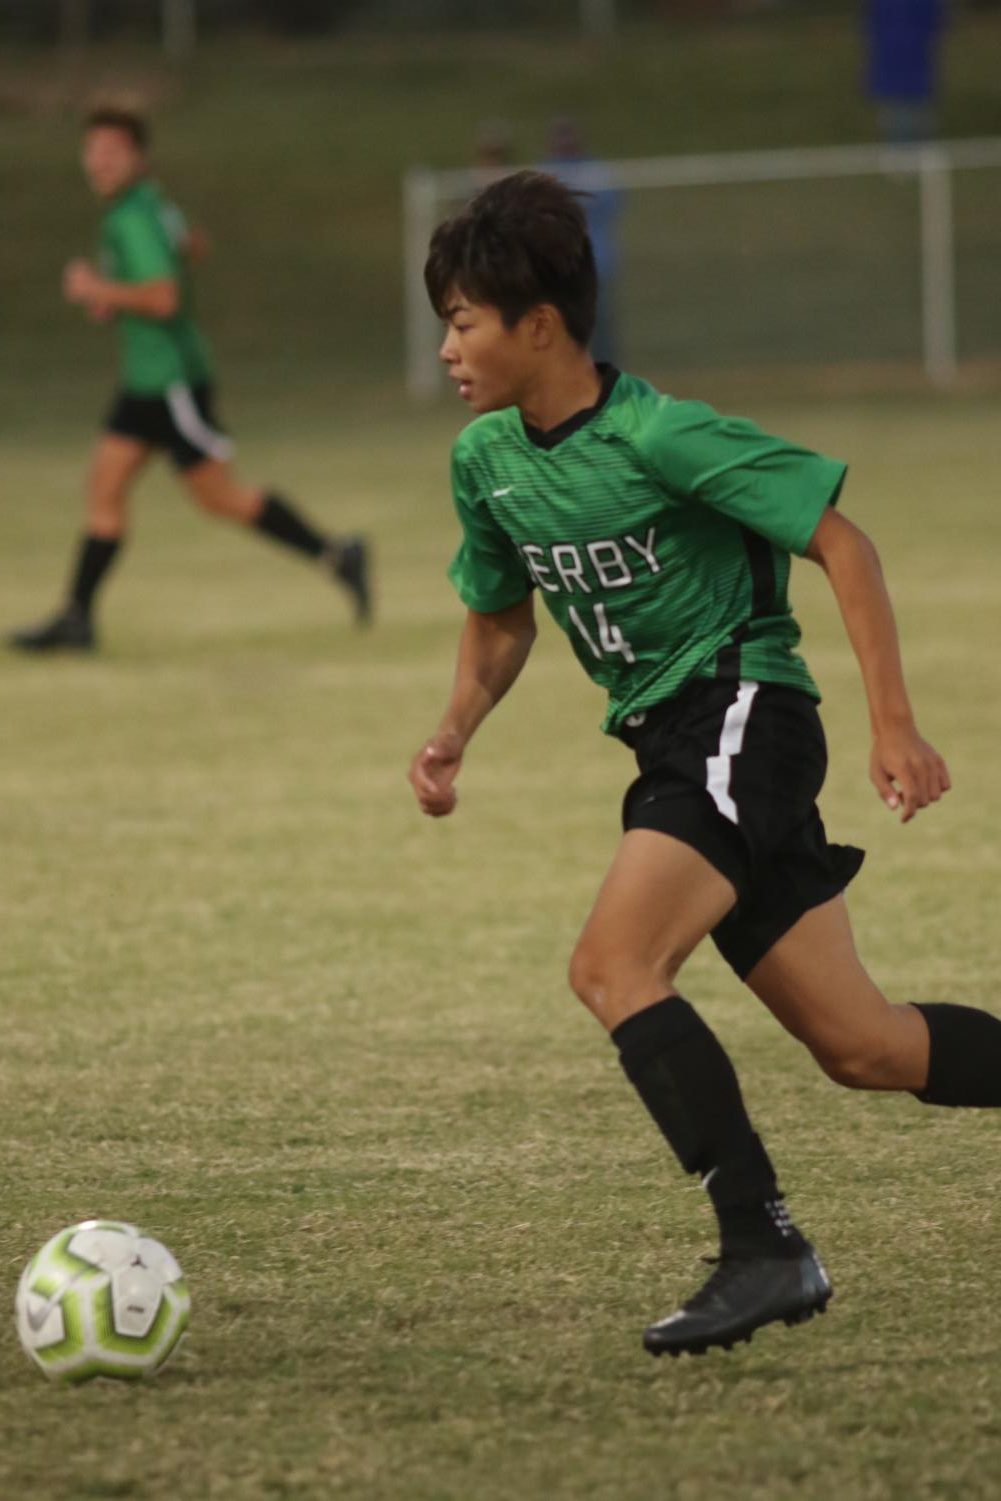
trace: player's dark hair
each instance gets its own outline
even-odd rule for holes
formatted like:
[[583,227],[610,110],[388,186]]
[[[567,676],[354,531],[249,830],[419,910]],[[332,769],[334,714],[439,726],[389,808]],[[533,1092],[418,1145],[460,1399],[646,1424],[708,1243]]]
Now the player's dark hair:
[[143,152],[148,148],[150,141],[150,129],[147,119],[135,110],[114,106],[100,106],[91,110],[84,119],[83,128],[85,132],[97,128],[105,128],[118,130],[128,135],[135,147]]
[[597,271],[580,197],[555,178],[542,172],[522,171],[500,179],[481,190],[464,209],[435,229],[423,275],[435,313],[445,318],[448,292],[455,288],[473,302],[497,307],[505,327],[512,328],[531,308],[547,302],[559,311],[570,335],[580,346],[587,346],[594,328],[597,293]]

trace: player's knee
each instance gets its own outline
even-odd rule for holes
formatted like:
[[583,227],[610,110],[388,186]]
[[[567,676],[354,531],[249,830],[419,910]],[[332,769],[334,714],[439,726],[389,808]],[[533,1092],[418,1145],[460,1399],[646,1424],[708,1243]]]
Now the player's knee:
[[864,1090],[885,1088],[892,1079],[894,1061],[889,1051],[878,1041],[860,1042],[852,1040],[842,1046],[814,1049],[814,1056],[827,1076],[834,1082],[848,1089]]
[[595,1009],[601,994],[604,975],[604,968],[598,955],[590,948],[580,942],[574,950],[570,960],[568,975],[570,988],[580,1001],[591,1010]]
[[91,531],[101,532],[112,528],[119,527],[125,516],[126,502],[124,496],[97,489],[88,489],[86,497],[86,511],[88,526]]
[[571,958],[568,975],[570,987],[581,1002],[598,1017],[628,1013],[638,1004],[649,1004],[651,998],[656,999],[669,991],[679,964],[671,961],[647,964],[631,959],[620,951],[583,938],[578,944]]

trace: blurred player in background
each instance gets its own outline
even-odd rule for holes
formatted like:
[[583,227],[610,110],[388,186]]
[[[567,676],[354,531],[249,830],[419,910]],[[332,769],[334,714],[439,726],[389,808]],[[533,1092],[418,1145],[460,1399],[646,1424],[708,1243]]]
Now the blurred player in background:
[[795,1324],[824,1309],[832,1288],[817,1254],[786,1210],[770,1156],[749,1119],[734,1068],[717,1038],[675,984],[682,965],[708,935],[740,978],[835,1081],[852,1088],[909,1092],[928,1106],[1001,1106],[1001,1020],[973,1007],[939,1003],[891,1004],[869,977],[856,952],[843,892],[862,862],[862,851],[829,843],[815,803],[827,769],[816,685],[796,649],[800,633],[787,599],[791,557],[806,556],[826,572],[860,667],[872,723],[870,774],[880,797],[906,821],[949,790],[946,764],[917,731],[904,679],[894,618],[875,548],[836,508],[846,467],[694,401],[675,400],[589,356],[598,282],[582,207],[566,187],[543,173],[518,173],[488,187],[433,236],[425,276],[433,307],[447,324],[441,359],[475,419],[458,438],[452,454],[453,494],[463,536],[449,573],[467,609],[451,696],[438,727],[411,763],[410,780],[423,812],[440,818],[456,808],[455,782],[473,733],[518,678],[535,639],[534,600],[543,601],[589,676],[609,693],[605,729],[633,750],[640,769],[623,802],[623,837],[571,960],[570,984],[613,1039],[626,1076],[685,1170],[700,1175],[718,1217],[721,1256],[706,1284],[674,1314],[647,1327],[644,1345],[654,1354],[726,1348],[776,1319]]
[[473,145],[473,174],[477,190],[512,171],[515,157],[513,127],[509,121],[499,116],[481,121],[477,128]]
[[88,650],[95,646],[94,599],[125,540],[131,491],[139,473],[157,450],[169,455],[191,499],[209,513],[246,526],[313,561],[346,590],[359,624],[370,618],[367,544],[359,537],[334,537],[320,530],[281,495],[241,482],[231,464],[232,444],[215,422],[212,360],[193,316],[189,262],[205,254],[204,234],[189,229],[181,212],[165,198],[149,174],[147,123],[134,111],[97,109],[84,122],[82,169],[95,195],[108,205],[101,231],[99,267],[83,259],[70,262],[63,275],[63,295],[97,322],[117,321],[121,351],[120,385],[92,459],[86,494],[86,528],[73,567],[66,601],[53,617],[9,637],[10,645],[27,651]]

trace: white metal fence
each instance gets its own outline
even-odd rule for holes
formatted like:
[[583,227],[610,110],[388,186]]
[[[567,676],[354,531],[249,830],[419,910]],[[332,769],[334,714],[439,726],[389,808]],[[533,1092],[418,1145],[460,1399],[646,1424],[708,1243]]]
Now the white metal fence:
[[[902,181],[913,181],[918,187],[918,211],[913,229],[919,258],[920,354],[928,380],[944,387],[956,380],[959,359],[957,337],[957,284],[953,192],[956,171],[1001,167],[1001,137],[890,147],[872,145],[749,152],[611,161],[574,169],[573,186],[584,189],[631,191],[860,178],[881,179],[890,195]],[[405,175],[403,189],[407,391],[416,399],[430,398],[440,389],[441,376],[436,352],[441,333],[426,296],[422,274],[429,238],[440,217],[482,185],[482,177],[472,170],[433,171],[416,167]],[[1001,303],[1001,260],[993,295]],[[623,275],[629,276],[628,247],[624,256]],[[864,222],[857,227],[860,237],[870,232]]]

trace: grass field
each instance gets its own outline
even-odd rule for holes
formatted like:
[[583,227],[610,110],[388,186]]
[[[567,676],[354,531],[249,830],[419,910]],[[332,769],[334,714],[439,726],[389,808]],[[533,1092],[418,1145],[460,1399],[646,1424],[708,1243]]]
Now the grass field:
[[[0,1345],[0,1501],[327,1501],[995,1501],[1001,1465],[995,1120],[987,1114],[925,1112],[912,1101],[848,1095],[829,1085],[708,952],[694,957],[684,983],[731,1049],[796,1211],[823,1251],[839,1291],[829,1316],[799,1331],[768,1331],[735,1356],[655,1366],[639,1349],[639,1331],[700,1279],[713,1230],[701,1190],[682,1179],[624,1085],[612,1052],[565,987],[565,961],[613,847],[629,756],[597,732],[603,706],[547,628],[523,681],[476,743],[456,819],[431,825],[413,807],[403,774],[446,694],[459,611],[442,573],[455,536],[445,484],[456,411],[400,412],[399,175],[409,163],[463,164],[479,118],[509,114],[530,157],[553,113],[576,111],[607,155],[868,140],[873,121],[858,91],[858,36],[842,18],[773,16],[712,28],[638,29],[605,50],[549,37],[352,40],[308,47],[207,46],[185,71],[130,49],[67,59],[24,53],[0,61],[0,174],[9,233],[0,238],[4,359],[0,372],[2,628],[30,619],[55,599],[76,531],[83,460],[110,385],[108,341],[57,304],[60,265],[92,242],[94,216],[73,163],[77,112],[97,87],[134,88],[155,104],[163,173],[217,240],[201,289],[245,472],[278,483],[331,525],[370,530],[379,552],[380,624],[358,636],[333,590],[267,545],[191,515],[162,469],[144,481],[129,550],[106,595],[103,654],[89,661],[26,662],[0,652],[3,947],[0,1124],[5,1144],[0,1259],[10,1300],[23,1262],[58,1227],[92,1214],[138,1219],[175,1249],[194,1291],[191,1339],[155,1387],[50,1389],[21,1356],[11,1325]],[[702,377],[691,390],[853,462],[845,504],[884,550],[923,728],[948,756],[956,787],[943,806],[901,830],[868,789],[862,693],[823,580],[800,564],[793,593],[822,688],[833,764],[823,805],[832,832],[871,851],[851,900],[863,950],[893,998],[956,999],[999,1009],[995,965],[1001,792],[996,397],[796,398]],[[632,327],[644,372],[695,363],[709,336],[700,306],[737,328],[739,363],[754,367],[783,317],[792,359],[822,336],[852,362],[876,303],[889,357],[903,357],[914,307],[910,199],[860,196],[874,253],[861,266],[849,256],[853,216],[826,199],[791,214],[780,192],[744,214],[740,274],[718,257],[730,225],[706,199],[662,241],[639,225],[646,280],[678,291]],[[997,132],[996,15],[958,17],[948,46],[945,133]],[[960,246],[975,244],[985,281],[961,286],[967,325],[996,350],[998,202],[958,187]],[[842,261],[837,305],[819,306],[832,234]],[[658,319],[671,338],[643,344]]]
[[[128,557],[107,591],[104,654],[86,662],[1,660],[5,1037],[0,1112],[5,1151],[0,1256],[9,1298],[26,1257],[59,1226],[96,1213],[140,1220],[175,1249],[193,1287],[192,1335],[178,1361],[153,1388],[50,1389],[22,1358],[11,1327],[0,1345],[0,1495],[13,1501],[263,1501],[351,1496],[364,1501],[660,1501],[919,1501],[997,1497],[1001,1444],[997,1253],[997,1122],[989,1113],[926,1112],[911,1100],[852,1096],[829,1085],[708,952],[694,957],[684,983],[732,1050],[796,1211],[822,1248],[839,1291],[828,1317],[799,1331],[768,1330],[737,1355],[655,1365],[638,1349],[641,1326],[694,1284],[713,1237],[703,1194],[680,1176],[623,1084],[612,1052],[565,989],[564,962],[614,844],[628,755],[597,732],[602,706],[552,631],[471,755],[456,819],[431,825],[412,808],[403,770],[445,695],[458,612],[441,572],[454,537],[444,482],[455,413],[402,417],[379,395],[335,408],[248,391],[229,404],[247,472],[275,477],[331,523],[369,528],[380,550],[381,624],[364,637],[347,629],[340,600],[299,564],[187,512],[163,471],[146,481]],[[1001,718],[994,405],[975,399],[750,404],[758,420],[853,461],[845,509],[870,529],[886,555],[922,723],[950,760],[956,789],[942,807],[901,830],[869,792],[861,692],[822,580],[799,564],[793,591],[823,690],[833,764],[823,807],[831,830],[871,851],[851,901],[863,948],[892,997],[954,999],[996,1008]],[[76,492],[88,430],[82,409],[59,420],[28,411],[6,448],[4,625],[31,617],[53,597],[77,523]]]

